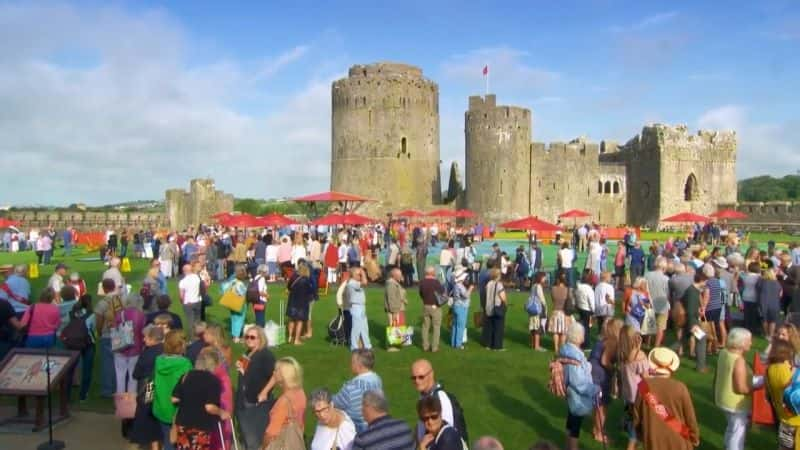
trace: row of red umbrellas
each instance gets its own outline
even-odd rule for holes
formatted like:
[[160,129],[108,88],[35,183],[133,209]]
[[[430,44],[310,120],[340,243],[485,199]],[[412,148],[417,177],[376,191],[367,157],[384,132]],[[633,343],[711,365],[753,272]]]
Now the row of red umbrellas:
[[705,216],[689,212],[684,212],[662,219],[661,222],[682,223],[696,222],[701,223],[705,223],[709,222],[713,219],[731,219],[735,220],[748,218],[747,214],[731,209],[724,209],[707,216]]
[[463,218],[474,218],[478,216],[475,213],[467,209],[451,210],[453,209],[439,209],[426,213],[412,209],[405,210],[395,213],[396,216],[401,217],[415,218],[418,217],[440,217]]
[[18,221],[13,220],[5,218],[0,218],[0,228],[3,228],[16,227],[20,225],[20,222]]

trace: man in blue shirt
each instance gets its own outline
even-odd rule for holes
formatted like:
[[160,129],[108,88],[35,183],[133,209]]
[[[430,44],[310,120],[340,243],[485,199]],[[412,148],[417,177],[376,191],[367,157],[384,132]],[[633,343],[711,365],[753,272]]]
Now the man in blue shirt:
[[375,360],[372,350],[358,349],[353,352],[351,356],[351,369],[355,377],[345,382],[340,391],[333,396],[332,400],[335,406],[345,412],[353,421],[357,432],[361,432],[367,428],[367,422],[363,416],[362,405],[363,397],[366,392],[374,390],[382,391],[382,380],[373,370]]
[[71,256],[73,242],[72,227],[67,227],[63,233],[62,238],[64,250],[64,256]]
[[23,265],[17,265],[12,273],[0,287],[0,299],[4,299],[8,301],[14,309],[17,314],[23,313],[28,307],[31,291],[30,283],[26,278],[27,270],[27,266]]

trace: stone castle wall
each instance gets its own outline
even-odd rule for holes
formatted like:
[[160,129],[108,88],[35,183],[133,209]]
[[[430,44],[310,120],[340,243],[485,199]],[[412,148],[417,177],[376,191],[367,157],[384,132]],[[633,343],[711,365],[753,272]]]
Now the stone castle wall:
[[171,230],[182,230],[192,226],[196,227],[202,224],[207,224],[213,222],[212,215],[219,212],[232,212],[234,205],[234,196],[215,189],[214,179],[192,179],[190,183],[190,190],[172,189],[167,190],[165,194],[165,200],[167,222]]
[[31,228],[44,228],[51,226],[57,229],[63,229],[71,226],[80,231],[115,229],[157,229],[166,227],[168,223],[166,215],[162,213],[147,213],[135,212],[129,213],[105,212],[55,211],[13,210],[5,213],[4,217],[21,222],[20,229],[27,230]]
[[350,68],[348,77],[335,81],[332,85],[332,117],[331,190],[362,195],[378,201],[364,206],[363,212],[389,211],[405,208],[426,208],[441,201],[439,130],[438,85],[423,77],[421,69],[409,65],[390,63],[377,63],[368,65],[355,65]]
[[769,202],[736,202],[721,204],[720,208],[733,209],[742,212],[748,215],[746,219],[729,220],[728,223],[734,226],[740,226],[753,231],[781,231],[791,233],[800,233],[800,202],[774,201]]

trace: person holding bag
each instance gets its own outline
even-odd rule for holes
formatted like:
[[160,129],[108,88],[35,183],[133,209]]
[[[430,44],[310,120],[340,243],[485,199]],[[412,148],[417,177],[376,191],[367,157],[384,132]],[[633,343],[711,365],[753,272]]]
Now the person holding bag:
[[[221,289],[223,293],[223,297],[219,303],[229,309],[231,313],[230,317],[231,321],[231,334],[234,343],[240,343],[247,309],[247,305],[245,298],[249,280],[245,265],[238,264],[235,269],[235,273],[233,277],[221,284]],[[226,302],[226,298],[236,298],[236,304],[230,304]]]
[[166,335],[163,350],[163,354],[156,357],[154,369],[154,394],[152,406],[153,415],[160,422],[162,433],[164,450],[176,450],[170,438],[172,426],[175,417],[176,407],[172,401],[173,391],[184,375],[191,370],[192,366],[190,361],[182,355],[185,353],[185,339],[182,330],[171,330]]
[[495,351],[504,351],[503,345],[505,317],[507,306],[507,301],[505,289],[501,280],[502,273],[500,269],[494,268],[490,272],[490,280],[487,284],[486,289],[486,304],[485,311],[488,321],[483,325],[488,327],[485,345],[488,348]]
[[153,325],[148,325],[143,331],[144,348],[137,361],[133,373],[133,377],[137,382],[138,389],[136,410],[129,434],[129,440],[143,448],[148,448],[152,450],[158,450],[163,437],[159,421],[154,417],[151,408],[154,394],[153,387],[154,370],[156,358],[163,353],[164,332],[161,328]]
[[245,340],[246,352],[236,363],[236,368],[239,375],[236,394],[235,411],[237,422],[245,448],[249,450],[257,450],[262,442],[269,417],[269,412],[273,404],[271,391],[274,384],[270,382],[275,370],[275,358],[267,347],[267,340],[263,328],[251,326],[245,331]]
[[269,424],[265,432],[262,446],[263,450],[305,450],[303,435],[305,412],[307,400],[302,385],[302,369],[298,362],[292,357],[283,357],[276,362],[273,378],[270,383],[280,387],[283,393],[276,401],[269,414]]
[[230,419],[230,413],[219,406],[222,392],[222,385],[213,372],[220,363],[220,356],[218,352],[212,351],[203,351],[198,356],[194,369],[185,374],[181,382],[176,385],[172,393],[171,401],[177,405],[177,409],[171,434],[176,437],[175,450],[211,450],[212,434],[219,429],[219,420],[226,421]]

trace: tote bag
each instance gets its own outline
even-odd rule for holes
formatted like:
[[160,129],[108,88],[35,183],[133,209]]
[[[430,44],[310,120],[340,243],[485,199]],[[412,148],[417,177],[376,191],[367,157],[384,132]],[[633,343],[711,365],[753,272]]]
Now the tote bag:
[[295,420],[294,410],[291,402],[287,395],[287,400],[289,403],[289,412],[287,422],[281,430],[280,434],[265,447],[264,450],[306,450],[303,433],[300,427]]
[[242,309],[244,305],[245,301],[245,297],[237,294],[233,287],[226,291],[220,299],[220,305],[228,309],[233,312],[239,313]]
[[112,352],[116,352],[124,350],[134,345],[134,325],[132,321],[125,321],[124,309],[121,313],[121,321],[119,325],[110,329],[111,347]]

